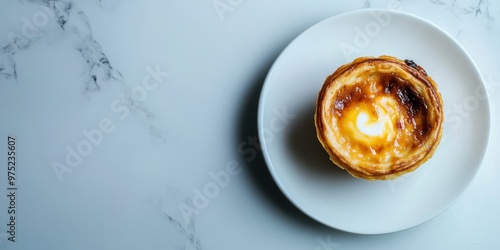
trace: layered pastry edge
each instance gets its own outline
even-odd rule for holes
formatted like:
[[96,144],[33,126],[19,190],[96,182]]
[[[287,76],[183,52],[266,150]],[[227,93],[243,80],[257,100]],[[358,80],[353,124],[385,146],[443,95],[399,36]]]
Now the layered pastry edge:
[[[404,61],[390,56],[361,57],[338,68],[334,73],[327,77],[318,95],[314,118],[318,139],[330,157],[331,161],[355,177],[371,180],[383,180],[392,179],[413,171],[433,156],[441,138],[444,119],[442,98],[434,81],[423,68],[409,60]],[[359,116],[367,123],[378,125],[380,134],[361,133],[359,127]]]

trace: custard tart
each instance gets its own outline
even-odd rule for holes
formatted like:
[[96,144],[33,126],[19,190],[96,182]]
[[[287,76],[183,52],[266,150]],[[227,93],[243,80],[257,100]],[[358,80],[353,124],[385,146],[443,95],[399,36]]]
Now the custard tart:
[[438,90],[438,86],[422,67],[410,60],[402,60],[389,56],[361,57],[338,68],[334,73],[327,77],[318,95],[314,119],[318,139],[334,164],[356,177],[371,180],[383,180],[394,179],[406,173],[412,172],[432,157],[441,140],[444,119],[442,98]]

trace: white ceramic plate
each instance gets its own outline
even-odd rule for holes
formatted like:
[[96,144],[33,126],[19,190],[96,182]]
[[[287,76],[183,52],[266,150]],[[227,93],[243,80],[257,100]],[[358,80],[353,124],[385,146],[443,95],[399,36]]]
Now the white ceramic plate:
[[[490,124],[489,106],[482,79],[476,66],[464,50],[455,40],[433,24],[412,15],[396,11],[366,9],[337,15],[321,21],[301,34],[283,51],[270,70],[261,94],[258,118],[259,135],[265,158],[274,179],[287,198],[306,214],[318,221],[334,228],[354,233],[377,234],[393,232],[406,229],[431,219],[452,205],[473,179],[480,165],[488,143]],[[445,121],[443,139],[432,159],[413,172],[393,181],[368,181],[354,178],[331,163],[317,139],[313,119],[316,98],[325,78],[337,68],[359,56],[378,56],[384,54],[391,55],[403,59],[411,59],[423,67],[436,82],[443,97],[445,108]]]

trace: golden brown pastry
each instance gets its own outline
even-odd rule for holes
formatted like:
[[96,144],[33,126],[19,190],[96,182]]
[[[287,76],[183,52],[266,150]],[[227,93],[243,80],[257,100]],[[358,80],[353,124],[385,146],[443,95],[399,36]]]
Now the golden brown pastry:
[[326,79],[317,99],[315,117],[315,122],[318,138],[334,163],[356,177],[372,180],[382,180],[393,179],[412,171],[431,158],[441,139],[444,118],[443,109],[443,102],[435,82],[429,77],[424,69],[408,59],[404,61],[390,56],[360,57],[349,63],[342,66]]

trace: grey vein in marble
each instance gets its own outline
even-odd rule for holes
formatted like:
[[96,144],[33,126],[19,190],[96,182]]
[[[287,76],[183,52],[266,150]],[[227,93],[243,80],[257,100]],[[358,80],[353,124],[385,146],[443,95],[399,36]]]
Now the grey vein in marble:
[[12,78],[17,80],[17,74],[15,62],[12,58],[12,56],[10,53],[6,53],[6,51],[10,50],[11,46],[7,46],[3,48],[2,49],[2,54],[4,54],[0,59],[0,78],[8,79]]
[[33,43],[41,39],[44,33],[45,32],[37,32],[33,37],[29,38],[23,37],[16,34],[12,33],[7,34],[7,36],[10,41],[10,43],[2,47],[0,54],[0,78],[17,80],[18,75],[15,61],[13,57],[19,50],[25,50],[31,47]]
[[362,8],[370,8],[371,6],[371,0],[365,0],[364,4],[363,2]]
[[180,192],[174,188],[168,187],[163,196],[159,200],[159,206],[162,213],[169,225],[171,225],[176,231],[182,235],[183,239],[182,245],[180,249],[187,250],[202,250],[201,242],[199,238],[195,224],[195,218],[193,215],[188,222],[184,222],[186,221],[182,219],[178,219],[175,217],[180,217],[178,210],[179,209],[173,205],[176,204],[175,200],[177,200],[177,203],[185,203],[189,204],[190,200],[186,198],[182,199],[185,201],[180,202]]
[[[163,131],[156,125],[158,122],[155,115],[145,106],[143,102],[138,101],[131,97],[130,90],[119,71],[113,67],[98,41],[93,37],[92,30],[88,19],[84,12],[76,8],[72,0],[28,0],[30,3],[39,5],[53,11],[57,23],[64,33],[77,40],[76,49],[86,64],[85,70],[84,91],[85,94],[101,90],[103,84],[112,81],[116,82],[121,86],[123,95],[126,103],[131,111],[138,111],[145,115],[149,124],[149,135],[164,142],[166,141]],[[15,54],[20,51],[29,49],[33,44],[44,37],[45,32],[39,30],[33,38],[27,38],[16,35],[10,37],[10,43],[3,47],[0,53],[0,79],[11,80],[9,79],[17,80],[18,72],[14,58]]]
[[467,1],[463,1],[457,2],[457,0],[451,1],[433,0],[429,0],[432,4],[444,6],[448,9],[451,10],[454,15],[458,17],[469,16],[473,16],[476,18],[482,18],[490,22],[496,20],[490,9],[491,2],[487,0]]
[[184,242],[183,249],[193,249],[200,250],[202,249],[199,238],[198,237],[196,232],[195,227],[194,221],[192,221],[187,225],[182,224],[180,221],[175,219],[171,216],[167,214],[164,214],[167,219],[171,225],[175,227],[178,231],[180,233],[186,238],[186,241]]

